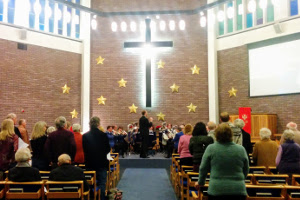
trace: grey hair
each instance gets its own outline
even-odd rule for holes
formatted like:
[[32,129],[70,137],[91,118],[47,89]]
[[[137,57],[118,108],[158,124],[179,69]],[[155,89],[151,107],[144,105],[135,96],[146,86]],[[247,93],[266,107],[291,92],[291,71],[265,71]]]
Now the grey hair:
[[48,135],[53,132],[57,130],[56,129],[54,126],[50,126],[49,128],[48,126],[47,133]]
[[236,119],[234,122],[234,126],[238,127],[238,128],[242,129],[245,125],[244,121],[241,119]]
[[295,136],[293,131],[291,130],[285,130],[283,133],[283,137],[285,141],[288,140],[294,140],[294,138]]
[[293,122],[289,122],[286,126],[286,128],[288,128],[290,130],[296,131],[297,129],[297,124]]
[[62,116],[59,117],[55,119],[55,124],[56,128],[64,128],[66,123],[66,118]]
[[72,128],[74,132],[80,132],[81,126],[80,124],[73,124]]
[[59,156],[58,159],[59,164],[69,163],[71,161],[71,157],[67,154],[63,154]]
[[15,160],[18,162],[26,162],[31,159],[32,155],[29,149],[24,147],[23,148],[19,148],[15,154]]
[[261,140],[265,139],[269,139],[271,135],[271,130],[267,128],[263,128],[259,130],[261,131],[259,133]]
[[91,118],[89,124],[91,129],[92,128],[98,128],[100,125],[100,118],[96,116],[95,116]]
[[13,119],[17,118],[16,114],[12,113],[8,114],[6,118],[9,119]]

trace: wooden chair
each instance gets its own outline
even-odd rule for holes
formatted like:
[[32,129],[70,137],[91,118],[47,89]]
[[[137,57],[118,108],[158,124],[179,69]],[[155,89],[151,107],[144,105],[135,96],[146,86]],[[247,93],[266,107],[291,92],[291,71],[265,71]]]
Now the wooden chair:
[[48,180],[50,175],[50,171],[39,171],[41,176],[42,181],[43,180],[47,180],[46,181]]
[[267,173],[270,174],[278,174],[278,172],[276,166],[268,166],[267,169]]
[[249,174],[265,174],[265,173],[267,169],[265,166],[251,166],[249,169]]
[[245,180],[245,181],[246,186],[248,184],[253,184],[253,174],[248,174]]
[[18,182],[6,181],[5,186],[5,192],[6,190],[5,198],[8,199],[40,199],[44,200],[44,181],[30,182]]
[[246,185],[247,193],[248,193],[247,200],[285,200],[285,190],[284,186],[280,185],[271,186],[251,185]]
[[289,176],[285,174],[280,174],[282,175],[276,174],[278,175],[268,174],[253,174],[253,184],[256,185],[288,185]]
[[97,195],[99,200],[100,198],[100,188],[97,192],[96,177],[96,171],[84,171],[84,174],[87,181],[91,188],[93,188],[93,192],[94,200],[98,199],[97,198]]
[[7,182],[3,181],[0,181],[0,199],[3,199],[5,195],[5,183]]
[[119,154],[117,153],[113,153],[110,155],[114,158],[115,164],[115,170],[116,182],[116,186],[118,182],[119,182],[120,178],[120,169],[119,158]]
[[181,195],[180,194],[180,174],[179,174],[181,169],[180,166],[180,159],[179,157],[175,157],[174,160],[175,164],[175,168],[173,168],[173,173],[174,173],[173,177],[174,181],[174,189],[177,196]]
[[180,194],[181,200],[188,199],[188,194],[189,196],[188,192],[187,187],[188,189],[187,183],[188,185],[188,177],[187,173],[189,172],[193,172],[193,166],[181,166],[181,172],[179,173],[180,179],[180,185],[179,183],[180,190]]
[[178,169],[178,164],[179,166],[178,159],[180,159],[179,154],[172,154],[172,163],[170,167],[170,177],[172,185],[174,186],[175,183],[176,169]]
[[293,174],[292,177],[292,185],[295,186],[299,186],[300,184],[300,175],[297,175]]
[[87,199],[89,200],[89,190],[88,192],[84,192],[83,181],[46,181],[45,185],[46,185],[47,190],[46,197],[47,195],[47,199],[79,199],[84,200],[84,196],[87,196]]
[[195,188],[195,183],[198,182],[199,178],[199,173],[191,172],[189,172],[187,173],[188,177],[188,181],[187,188],[188,198],[186,199],[190,200],[193,199],[193,194],[192,194],[193,192],[197,194],[198,197],[199,191],[198,192]]
[[300,187],[296,186],[285,186],[286,192],[286,200],[300,200]]

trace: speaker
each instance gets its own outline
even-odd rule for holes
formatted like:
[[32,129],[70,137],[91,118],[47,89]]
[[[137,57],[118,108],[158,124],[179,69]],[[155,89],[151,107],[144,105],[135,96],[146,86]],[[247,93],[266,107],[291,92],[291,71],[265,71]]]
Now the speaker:
[[276,22],[273,26],[276,33],[279,34],[283,33],[283,31],[281,25],[282,24],[277,23]]
[[20,35],[18,36],[20,36],[20,40],[26,40],[27,38],[27,30],[25,29],[20,29],[20,33],[19,31]]

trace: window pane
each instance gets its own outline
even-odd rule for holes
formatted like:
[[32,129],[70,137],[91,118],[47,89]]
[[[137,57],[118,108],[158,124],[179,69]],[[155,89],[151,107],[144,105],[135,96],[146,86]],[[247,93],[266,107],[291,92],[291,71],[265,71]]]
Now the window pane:
[[12,23],[13,25],[14,21],[14,17],[15,5],[15,0],[10,0],[8,3],[8,23]]
[[267,13],[267,22],[273,22],[274,20],[274,6],[271,1],[272,0],[268,0]]
[[219,35],[224,35],[224,22],[219,22]]
[[3,0],[0,0],[0,21],[3,21]]
[[33,29],[35,25],[35,18],[34,5],[36,1],[37,0],[30,0],[30,4],[29,19],[29,27]]
[[[71,34],[71,18],[70,16],[70,20],[67,24],[67,36],[69,36],[70,38]],[[67,10],[68,14],[69,12],[71,17],[72,9],[68,7]]]
[[252,13],[248,13],[247,16],[247,28],[249,28],[253,26],[253,14]]
[[257,7],[256,5],[256,24],[258,25],[263,24],[263,11],[260,7],[259,4],[259,0],[257,0],[256,3]]
[[[225,16],[226,14],[228,18],[227,19],[227,27],[228,25],[227,29],[228,34],[229,33],[233,32],[233,18],[234,14],[232,13],[226,13]],[[233,3],[231,2],[227,4],[227,12],[228,10],[228,9],[233,11]],[[232,14],[232,18],[231,16]]]
[[290,12],[291,16],[298,15],[299,11],[298,10],[298,0],[291,0],[290,3]]
[[75,32],[76,38],[79,38],[80,37],[80,11],[78,10],[76,10],[76,16],[79,16],[78,19],[78,24],[75,25]]
[[[58,20],[58,34],[62,35],[63,33],[63,17],[62,15],[60,20]],[[63,16],[63,5],[59,4],[58,5],[58,11],[59,9],[61,13]]]
[[45,0],[40,0],[41,10],[41,12],[39,18],[39,29],[42,31],[46,30],[45,29],[44,24],[45,26]]
[[236,3],[236,10],[237,16],[236,14],[237,18],[237,30],[242,30],[243,28],[243,22],[242,11],[240,10],[243,10],[242,0],[237,0]]
[[49,2],[49,6],[51,10],[51,16],[49,18],[49,32],[53,33],[54,31],[54,16],[55,12],[54,14],[54,8],[55,6],[53,2]]

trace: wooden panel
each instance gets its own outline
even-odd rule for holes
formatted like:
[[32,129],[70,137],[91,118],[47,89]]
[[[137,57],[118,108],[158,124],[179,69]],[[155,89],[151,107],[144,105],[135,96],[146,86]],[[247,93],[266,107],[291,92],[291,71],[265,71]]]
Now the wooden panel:
[[[251,117],[251,141],[254,142],[260,140],[259,132],[261,128],[268,128],[271,130],[272,134],[272,138],[274,138],[274,134],[277,134],[277,115],[275,114],[252,114]],[[233,122],[234,120],[239,118],[239,115],[231,115],[230,117],[230,121]]]

